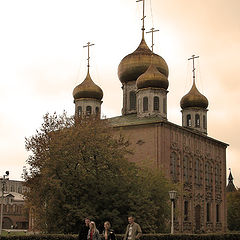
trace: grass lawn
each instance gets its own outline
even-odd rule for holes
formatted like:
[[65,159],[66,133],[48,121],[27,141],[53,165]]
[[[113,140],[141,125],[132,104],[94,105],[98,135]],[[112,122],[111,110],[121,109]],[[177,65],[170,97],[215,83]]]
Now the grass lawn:
[[26,235],[26,231],[16,231],[12,230],[8,232],[9,231],[2,230],[1,236],[17,236]]

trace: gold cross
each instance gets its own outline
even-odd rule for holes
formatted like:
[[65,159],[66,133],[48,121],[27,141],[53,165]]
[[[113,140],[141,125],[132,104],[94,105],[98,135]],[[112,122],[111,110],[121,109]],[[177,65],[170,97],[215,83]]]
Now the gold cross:
[[87,47],[88,49],[88,56],[87,61],[88,59],[88,63],[87,67],[89,68],[90,66],[89,62],[90,58],[90,50],[89,52],[90,46],[92,46],[96,44],[92,44],[89,42],[88,41],[87,45],[83,46],[83,48]]
[[151,30],[145,33],[152,33],[152,44],[151,49],[152,47],[152,54],[153,52],[153,48],[154,44],[153,37],[154,35],[153,34],[154,32],[158,32],[160,30],[156,30],[153,28],[151,28]]
[[195,83],[195,69],[194,60],[195,58],[199,58],[199,56],[192,55],[192,57],[187,60],[193,60],[193,79]]
[[141,2],[142,1],[143,3],[143,16],[141,20],[143,21],[142,30],[141,28],[142,32],[142,38],[144,38],[144,33],[145,29],[144,24],[144,18],[146,17],[145,14],[145,0],[140,0],[136,0],[136,2]]

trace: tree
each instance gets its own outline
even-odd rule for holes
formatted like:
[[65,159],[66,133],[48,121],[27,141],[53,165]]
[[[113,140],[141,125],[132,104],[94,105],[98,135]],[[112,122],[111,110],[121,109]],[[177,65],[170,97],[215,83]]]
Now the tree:
[[227,218],[228,226],[229,230],[234,231],[239,231],[240,227],[240,189],[236,190],[238,191],[227,193]]
[[159,171],[155,171],[144,167],[138,167],[133,163],[127,162],[127,155],[131,153],[128,142],[121,136],[115,136],[112,128],[107,121],[90,118],[76,120],[72,117],[68,117],[65,113],[59,116],[46,114],[41,129],[33,136],[26,138],[26,149],[32,153],[28,156],[29,173],[25,174],[26,185],[30,188],[26,196],[29,206],[35,209],[35,216],[38,228],[47,232],[77,232],[78,222],[89,216],[101,227],[104,221],[110,220],[117,232],[123,232],[125,227],[128,214],[135,214],[143,228],[147,232],[164,230],[166,219],[168,215],[168,183]]

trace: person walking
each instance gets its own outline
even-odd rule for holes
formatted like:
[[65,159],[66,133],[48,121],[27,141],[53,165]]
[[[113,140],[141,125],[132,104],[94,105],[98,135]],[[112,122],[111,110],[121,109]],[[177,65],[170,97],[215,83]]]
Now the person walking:
[[104,224],[104,229],[102,235],[102,240],[114,240],[116,239],[115,234],[113,229],[109,229],[111,228],[111,225],[109,221],[106,221]]
[[91,221],[89,227],[89,229],[87,239],[90,240],[101,240],[101,238],[98,230],[97,230],[95,222]]
[[85,221],[85,225],[79,229],[78,240],[87,240],[88,235],[89,227],[91,221],[87,216],[84,221]]
[[134,220],[135,220],[133,216],[129,216],[128,219],[129,224],[127,226],[126,231],[124,236],[124,240],[138,240],[142,235],[142,231],[140,225],[134,222]]

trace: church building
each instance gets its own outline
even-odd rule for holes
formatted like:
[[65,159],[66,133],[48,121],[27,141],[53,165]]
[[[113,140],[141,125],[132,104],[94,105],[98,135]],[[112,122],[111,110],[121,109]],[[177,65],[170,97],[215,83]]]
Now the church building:
[[[180,104],[182,116],[182,126],[168,121],[167,114],[168,76],[169,72],[167,64],[164,59],[153,51],[153,43],[151,50],[146,43],[144,36],[145,32],[144,25],[144,10],[143,17],[142,38],[136,50],[124,57],[118,67],[118,77],[122,84],[123,98],[122,115],[117,117],[109,118],[109,122],[113,125],[117,135],[121,134],[127,138],[131,144],[134,154],[129,157],[129,161],[138,162],[148,162],[152,167],[157,168],[171,181],[180,185],[182,189],[178,192],[175,206],[176,212],[174,227],[176,232],[189,233],[223,232],[227,230],[226,203],[226,152],[227,144],[208,136],[207,123],[208,101],[206,97],[199,92],[196,82],[194,61],[197,57],[193,55],[191,59],[193,63],[193,82],[190,91],[181,99]],[[75,112],[76,116],[96,115],[100,117],[103,92],[93,81],[90,76],[88,63],[87,75],[84,81],[74,89],[73,94],[75,106]]]

